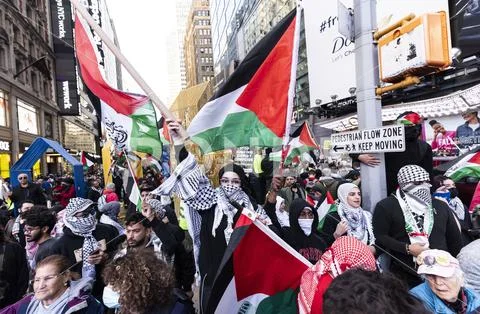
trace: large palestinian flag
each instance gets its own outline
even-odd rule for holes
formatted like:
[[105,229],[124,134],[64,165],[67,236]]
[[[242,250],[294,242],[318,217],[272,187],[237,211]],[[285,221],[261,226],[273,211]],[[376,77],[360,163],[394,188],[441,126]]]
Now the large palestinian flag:
[[480,151],[476,151],[468,154],[456,163],[445,172],[445,176],[451,177],[450,178],[455,181],[458,181],[466,177],[476,177],[480,178]]
[[188,132],[192,140],[199,145],[203,153],[212,152],[234,147],[249,146],[274,147],[282,145],[282,138],[286,131],[287,116],[291,118],[291,110],[293,102],[296,73],[298,39],[295,30],[296,11],[294,10],[277,25],[252,49],[223,86],[198,113],[191,122]]
[[232,235],[221,266],[217,274],[208,303],[206,313],[297,313],[296,299],[301,277],[304,271],[308,269],[311,265],[307,260],[287,244],[268,228],[258,221],[251,222],[248,217],[242,214]]
[[101,99],[102,109],[102,121],[105,125],[108,137],[111,139],[116,148],[120,150],[135,151],[149,153],[160,159],[162,146],[158,132],[156,115],[153,105],[147,96],[128,93],[118,90],[110,86],[105,80],[99,67],[97,55],[96,45],[92,45],[92,40],[90,30],[84,23],[82,18],[76,15],[75,24],[75,49],[81,73],[82,80],[95,95]]

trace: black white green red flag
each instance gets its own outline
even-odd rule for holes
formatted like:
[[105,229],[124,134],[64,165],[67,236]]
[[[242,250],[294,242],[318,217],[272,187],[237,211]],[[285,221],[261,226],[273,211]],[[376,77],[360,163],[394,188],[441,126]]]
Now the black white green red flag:
[[108,137],[111,139],[117,150],[137,151],[138,152],[149,153],[159,159],[162,151],[162,145],[158,132],[156,114],[151,100],[146,96],[123,92],[114,88],[105,80],[98,62],[96,45],[92,44],[91,34],[88,27],[84,24],[83,19],[76,15],[75,24],[75,49],[81,73],[82,80],[95,95],[101,100],[102,106],[102,121],[105,125]]
[[296,9],[281,21],[252,49],[225,83],[192,120],[188,129],[191,139],[199,145],[203,153],[217,151],[229,148],[245,146],[253,146],[272,147],[281,146],[284,135],[290,133],[287,129],[289,125],[293,103],[298,51],[298,29],[296,29]]
[[230,240],[220,269],[217,274],[207,306],[206,313],[297,313],[296,299],[301,277],[304,271],[312,265],[302,256],[287,244],[272,231],[257,220],[252,222],[243,212]]

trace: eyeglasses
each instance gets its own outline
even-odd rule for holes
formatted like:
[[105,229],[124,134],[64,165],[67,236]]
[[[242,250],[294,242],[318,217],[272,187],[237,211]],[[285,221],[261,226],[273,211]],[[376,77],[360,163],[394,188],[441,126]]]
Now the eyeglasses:
[[241,180],[239,179],[235,179],[221,178],[220,181],[221,184],[230,184],[238,186],[242,185],[241,184]]
[[37,284],[41,283],[42,279],[45,282],[49,282],[59,277],[60,275],[61,274],[57,274],[53,275],[49,275],[42,277],[37,277],[32,280],[33,284]]
[[22,177],[24,176],[20,177],[18,177],[18,180],[26,180],[29,178],[26,176]]

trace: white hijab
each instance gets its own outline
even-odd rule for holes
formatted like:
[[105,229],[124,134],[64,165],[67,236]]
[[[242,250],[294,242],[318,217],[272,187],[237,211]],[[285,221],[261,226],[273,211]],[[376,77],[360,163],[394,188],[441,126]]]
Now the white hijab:
[[350,192],[354,189],[358,189],[357,185],[350,183],[344,183],[339,186],[337,194],[339,199],[338,206],[338,213],[341,219],[347,222],[349,226],[347,233],[349,236],[353,236],[365,244],[370,245],[374,244],[375,240],[372,225],[372,217],[371,213],[362,209],[361,207],[355,208],[349,205],[347,199]]

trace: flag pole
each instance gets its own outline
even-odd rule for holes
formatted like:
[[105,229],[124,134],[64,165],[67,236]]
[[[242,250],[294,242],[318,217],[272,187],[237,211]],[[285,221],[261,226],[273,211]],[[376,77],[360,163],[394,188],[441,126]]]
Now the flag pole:
[[[114,43],[102,29],[93,19],[83,6],[76,0],[70,0],[70,1],[79,14],[83,17],[90,26],[106,45],[136,82],[142,89],[166,119],[177,120],[176,118],[169,110],[155,93],[153,90],[139,74]],[[184,140],[188,139],[188,135],[185,129],[181,125],[179,132]]]
[[285,161],[288,150],[288,145],[290,138],[291,123],[293,111],[293,105],[295,98],[295,90],[299,48],[300,30],[301,16],[303,7],[301,5],[301,0],[297,0],[296,8],[295,25],[291,66],[290,84],[289,85],[288,93],[287,112],[285,124],[285,132],[283,137],[282,148],[281,160],[280,167],[282,169]]

